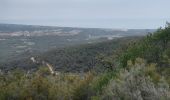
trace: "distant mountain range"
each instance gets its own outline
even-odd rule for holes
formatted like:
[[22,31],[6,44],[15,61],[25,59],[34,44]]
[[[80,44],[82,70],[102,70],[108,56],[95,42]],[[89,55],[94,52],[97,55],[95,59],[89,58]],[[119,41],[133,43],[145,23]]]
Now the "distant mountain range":
[[39,36],[48,35],[65,36],[71,36],[75,35],[86,34],[88,36],[96,36],[113,35],[127,36],[138,35],[144,35],[148,33],[148,32],[152,32],[156,30],[154,29],[114,29],[96,28],[83,28],[65,27],[47,26],[30,25],[26,25],[10,24],[0,24],[0,36]]

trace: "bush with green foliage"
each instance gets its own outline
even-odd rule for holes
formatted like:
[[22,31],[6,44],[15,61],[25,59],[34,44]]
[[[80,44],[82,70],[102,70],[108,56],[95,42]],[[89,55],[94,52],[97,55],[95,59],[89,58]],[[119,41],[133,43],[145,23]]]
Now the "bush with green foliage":
[[31,74],[27,73],[23,73],[22,71],[15,71],[8,73],[2,73],[0,76],[0,100],[26,100],[73,100],[71,99],[78,100],[85,100],[89,98],[90,98],[91,93],[93,92],[90,87],[90,84],[93,79],[94,75],[92,72],[85,73],[81,75],[82,74],[66,73],[62,73],[56,76],[49,74],[49,70],[46,69],[46,67],[42,67],[36,72]]
[[136,59],[134,66],[131,62],[131,64],[127,66],[129,66],[129,68],[123,69],[118,73],[117,78],[111,80],[109,84],[105,89],[103,92],[104,94],[100,97],[107,100],[109,99],[110,100],[169,100],[170,98],[170,89],[169,85],[163,77],[162,77],[156,72],[154,64],[147,64],[141,59]]

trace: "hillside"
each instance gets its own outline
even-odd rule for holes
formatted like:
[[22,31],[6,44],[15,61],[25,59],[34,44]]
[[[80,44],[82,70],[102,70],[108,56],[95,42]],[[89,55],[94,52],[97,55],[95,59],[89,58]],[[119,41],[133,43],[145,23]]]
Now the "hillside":
[[[86,72],[93,69],[96,70],[97,70],[97,65],[99,61],[98,61],[99,59],[102,55],[107,56],[108,56],[114,53],[114,51],[115,51],[121,48],[121,46],[125,45],[126,44],[132,40],[140,39],[140,37],[128,37],[124,38],[121,38],[109,41],[107,41],[99,43],[89,44],[77,46],[72,47],[68,48],[65,48],[57,50],[51,50],[41,55],[40,54],[40,59],[41,58],[46,61],[53,65],[57,71],[58,70],[72,72]],[[98,70],[104,70],[104,67],[101,67],[100,69],[99,67]]]
[[65,47],[63,48],[53,49],[46,52],[40,53],[26,53],[26,52],[16,57],[11,57],[7,63],[2,63],[3,69],[5,70],[9,70],[17,68],[25,70],[36,70],[39,66],[43,66],[42,65],[41,63],[34,63],[29,59],[32,57],[33,57],[40,62],[45,61],[49,63],[53,66],[56,71],[73,72],[86,72],[93,69],[96,70],[100,70],[101,71],[105,69],[104,67],[98,68],[100,66],[97,66],[99,58],[102,55],[110,55],[114,53],[114,51],[120,48],[124,45],[133,40],[136,40],[142,38],[140,37],[128,37],[124,38],[116,39],[112,40],[103,42],[88,44],[73,46]]

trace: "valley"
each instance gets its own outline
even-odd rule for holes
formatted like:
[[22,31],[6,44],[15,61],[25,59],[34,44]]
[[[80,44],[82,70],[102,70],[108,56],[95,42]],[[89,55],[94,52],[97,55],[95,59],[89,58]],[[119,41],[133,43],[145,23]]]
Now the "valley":
[[123,29],[115,29],[85,28],[80,28],[64,27],[44,26],[23,25],[11,24],[0,24],[0,47],[1,45],[0,54],[0,62],[5,62],[6,60],[10,61],[11,58],[18,58],[20,55],[25,54],[33,54],[45,52],[49,50],[54,49],[66,47],[83,44],[88,44],[100,42],[114,39],[122,37],[137,36],[143,36],[147,34],[148,32],[152,32],[156,30],[152,29],[131,29],[127,30]]

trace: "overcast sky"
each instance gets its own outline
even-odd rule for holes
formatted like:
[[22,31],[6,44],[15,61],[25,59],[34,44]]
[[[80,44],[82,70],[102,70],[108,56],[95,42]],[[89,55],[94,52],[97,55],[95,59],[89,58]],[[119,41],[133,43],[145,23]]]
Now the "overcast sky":
[[166,21],[170,21],[170,0],[0,0],[0,23],[9,23],[22,24],[45,25],[65,26],[74,27],[90,27],[111,28],[157,28],[161,26],[164,26]]

